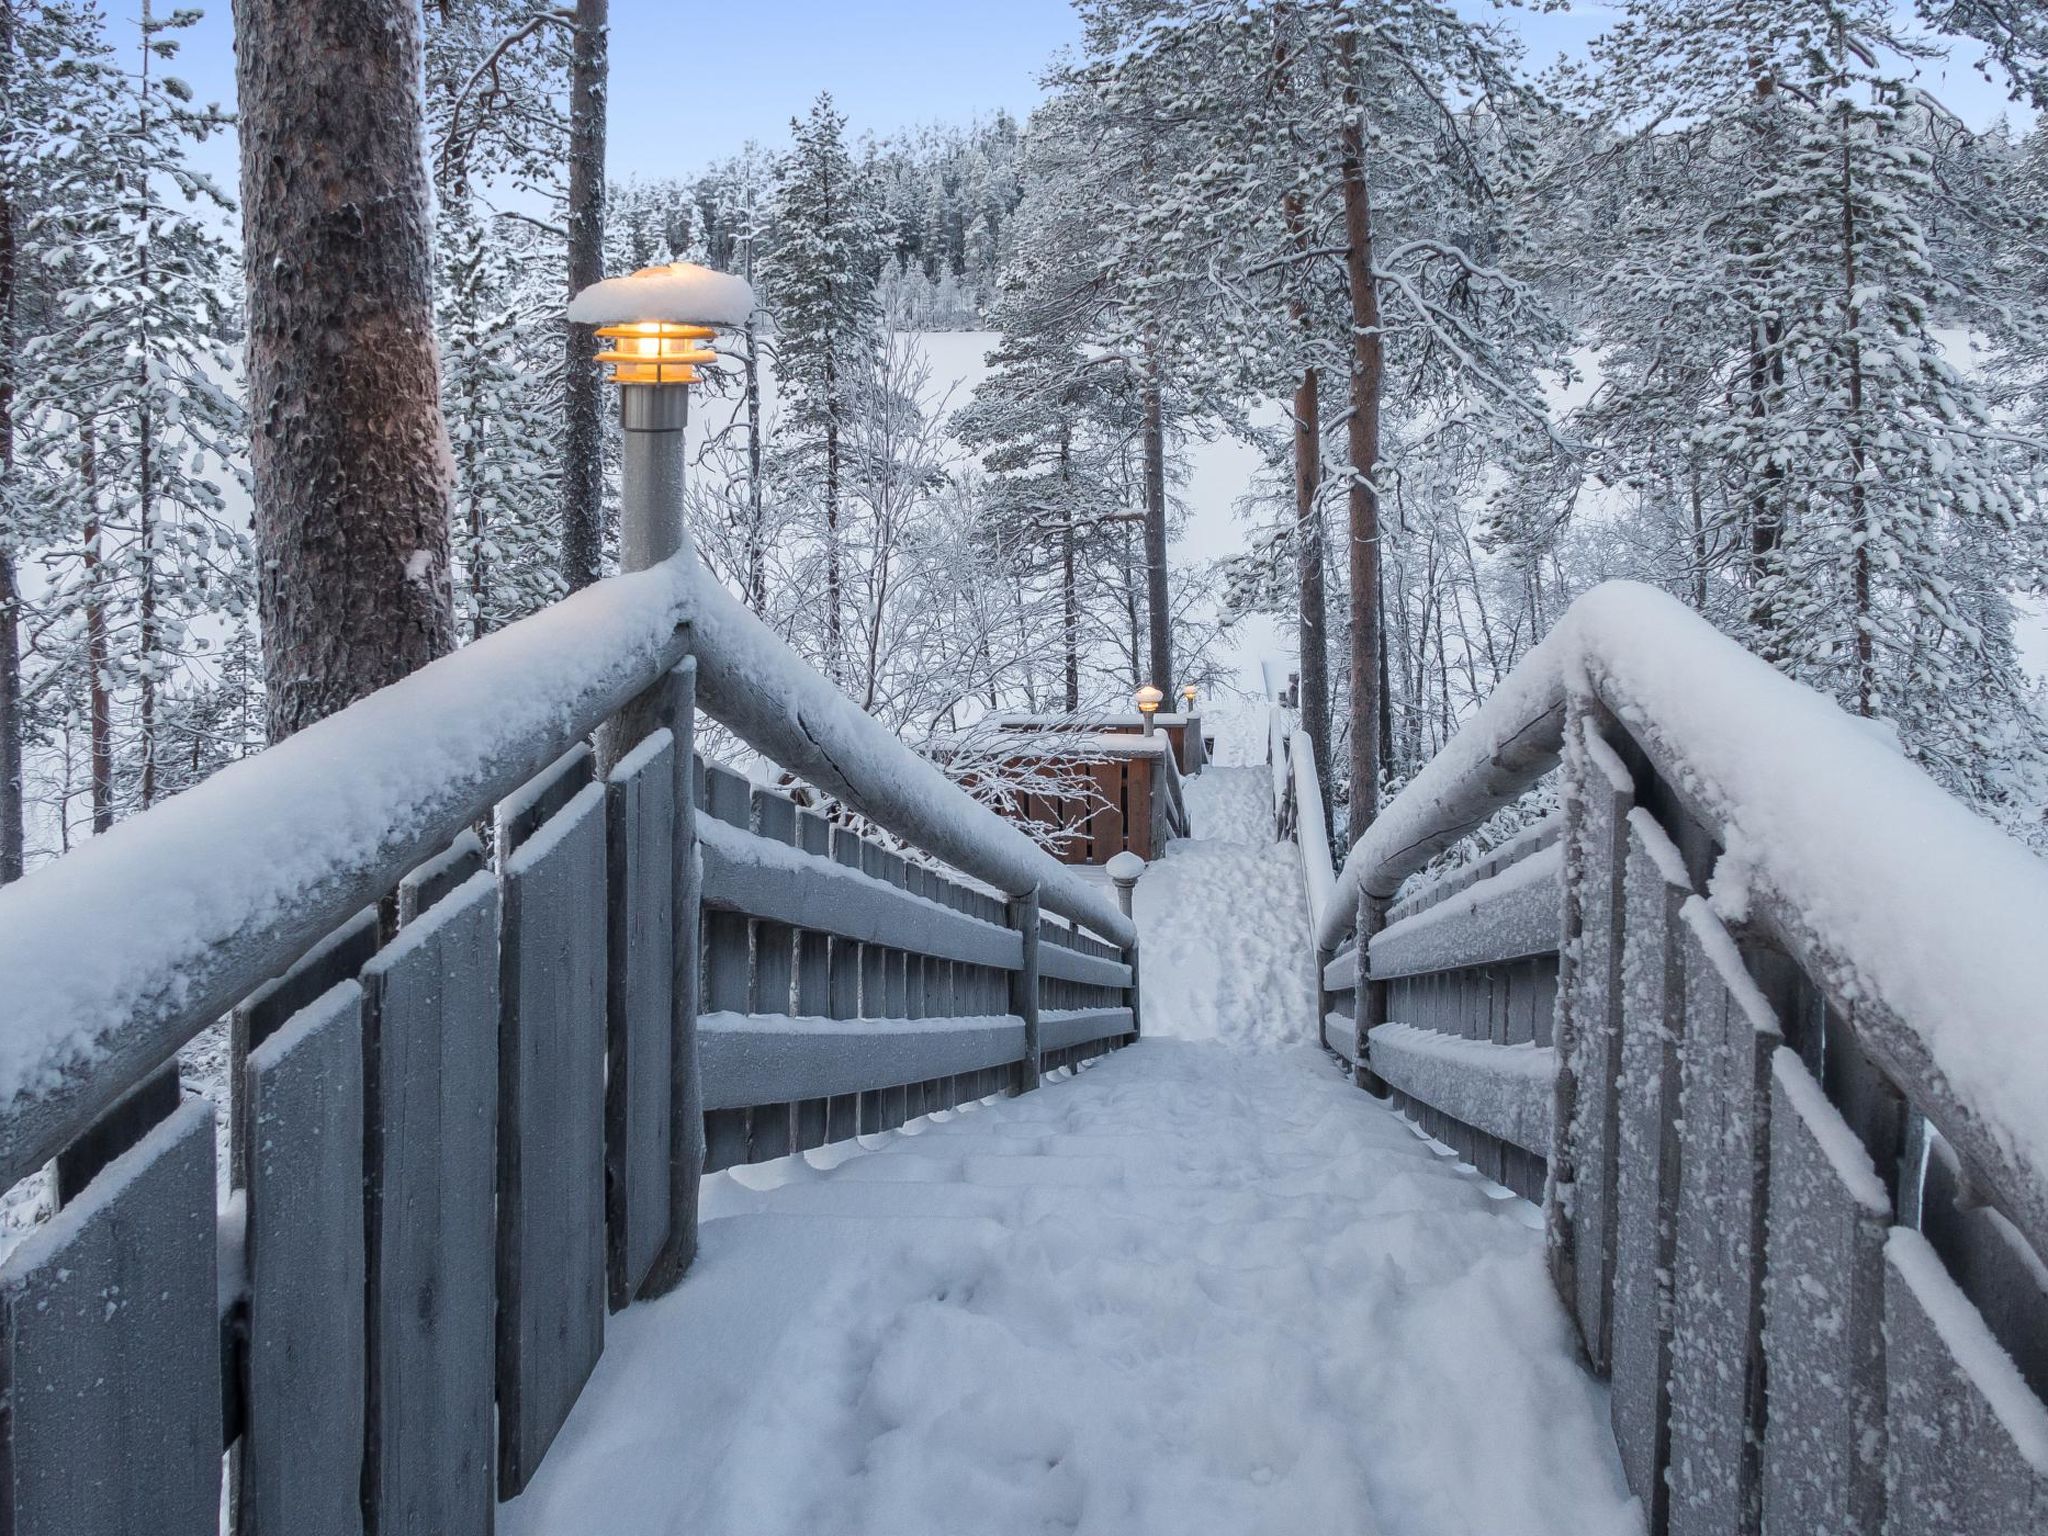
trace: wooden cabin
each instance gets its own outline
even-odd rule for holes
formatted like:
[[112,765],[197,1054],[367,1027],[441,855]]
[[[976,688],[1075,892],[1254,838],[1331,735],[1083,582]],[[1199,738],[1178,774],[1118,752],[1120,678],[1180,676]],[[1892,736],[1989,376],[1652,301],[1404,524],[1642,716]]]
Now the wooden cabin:
[[1004,716],[995,724],[1017,740],[1011,766],[1030,763],[1076,784],[1074,793],[1062,795],[1025,794],[1008,814],[1026,826],[1068,833],[1054,852],[1066,864],[1100,866],[1124,850],[1150,861],[1172,837],[1187,835],[1188,825],[1180,786],[1205,763],[1210,742],[1203,735],[1199,716],[1159,714],[1149,735],[1139,714],[1076,721],[1069,717]]

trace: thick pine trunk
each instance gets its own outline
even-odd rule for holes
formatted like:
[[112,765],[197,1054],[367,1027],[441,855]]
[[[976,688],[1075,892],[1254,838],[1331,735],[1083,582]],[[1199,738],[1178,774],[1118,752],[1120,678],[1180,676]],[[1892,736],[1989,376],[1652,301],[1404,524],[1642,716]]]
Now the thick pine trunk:
[[[0,524],[0,885],[18,879],[24,871],[25,831],[19,637],[19,594],[12,546],[13,528]],[[14,440],[13,436],[15,255],[12,201],[5,186],[0,184],[0,477],[10,486],[13,480]],[[0,3],[0,60],[13,48],[11,7]]]
[[1294,472],[1295,476],[1299,673],[1299,708],[1301,723],[1310,740],[1327,824],[1331,783],[1327,621],[1323,527],[1319,497],[1321,476],[1319,373],[1312,367],[1304,371],[1294,397]]
[[86,619],[88,678],[91,827],[96,835],[109,829],[113,823],[114,757],[112,735],[112,701],[108,683],[111,652],[103,593],[102,532],[97,499],[96,438],[92,422],[80,419],[80,473],[87,513],[82,543],[86,590]]
[[[604,277],[603,246],[608,0],[576,0],[570,83],[567,231],[567,278],[570,297]],[[567,324],[564,378],[564,497],[561,548],[562,574],[570,591],[596,582],[601,571],[603,443],[601,384],[593,327]]]
[[[1299,720],[1310,739],[1326,827],[1330,820],[1332,776],[1331,769],[1324,533],[1319,493],[1322,476],[1320,433],[1320,376],[1316,367],[1305,362],[1294,396],[1293,458],[1296,518]],[[1306,352],[1313,344],[1312,323],[1302,291],[1308,280],[1312,241],[1302,193],[1289,190],[1282,199],[1283,219],[1299,264],[1289,302],[1290,319]],[[1285,98],[1291,90],[1289,30],[1294,8],[1284,3],[1275,10],[1274,76],[1276,93]]]
[[440,411],[433,321],[427,179],[421,141],[421,12],[410,0],[238,0],[235,5],[255,517],[270,736],[279,740],[446,653],[453,641],[449,551],[450,451]]
[[[744,327],[745,353],[745,401],[747,421],[748,493],[749,518],[747,560],[747,594],[750,607],[757,615],[766,613],[766,537],[762,456],[763,437],[758,344],[755,322],[751,314]],[[753,282],[751,256],[748,262],[748,282]]]
[[1338,141],[1346,250],[1345,267],[1352,325],[1351,404],[1347,442],[1351,476],[1348,491],[1350,595],[1350,729],[1351,767],[1349,841],[1355,844],[1376,816],[1382,684],[1378,508],[1375,483],[1384,364],[1378,298],[1374,276],[1372,215],[1363,162],[1362,107],[1356,77],[1355,45],[1349,31],[1340,34],[1340,56],[1344,79],[1345,116]]
[[1171,619],[1168,574],[1162,389],[1156,352],[1148,348],[1143,394],[1144,505],[1144,548],[1146,569],[1150,677],[1144,680],[1171,696],[1174,685],[1171,646]]
[[1063,430],[1060,440],[1061,541],[1062,632],[1066,712],[1077,713],[1079,705],[1079,620],[1077,585],[1077,541],[1070,487],[1071,436]]

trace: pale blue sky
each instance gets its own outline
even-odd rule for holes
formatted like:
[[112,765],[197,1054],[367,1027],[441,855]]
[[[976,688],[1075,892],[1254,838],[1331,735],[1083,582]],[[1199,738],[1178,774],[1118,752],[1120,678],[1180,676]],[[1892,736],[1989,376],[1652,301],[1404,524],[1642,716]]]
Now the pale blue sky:
[[[610,166],[614,175],[688,174],[753,138],[772,146],[782,141],[788,123],[820,90],[831,89],[857,131],[879,133],[1001,109],[1025,115],[1039,98],[1039,78],[1056,50],[1079,39],[1069,0],[649,0],[612,0]],[[1503,14],[1524,33],[1533,64],[1578,51],[1614,9],[1602,0],[1579,0],[1565,13],[1500,12],[1487,0],[1456,0],[1475,14]],[[197,0],[208,13],[190,33],[177,69],[203,99],[232,103],[233,65],[228,0]],[[1958,60],[1929,70],[1929,86],[1972,123],[1985,124],[2003,108],[2001,96],[1970,71],[1959,50]],[[209,147],[203,163],[233,184],[232,141]],[[135,0],[107,0],[113,15],[132,14]]]

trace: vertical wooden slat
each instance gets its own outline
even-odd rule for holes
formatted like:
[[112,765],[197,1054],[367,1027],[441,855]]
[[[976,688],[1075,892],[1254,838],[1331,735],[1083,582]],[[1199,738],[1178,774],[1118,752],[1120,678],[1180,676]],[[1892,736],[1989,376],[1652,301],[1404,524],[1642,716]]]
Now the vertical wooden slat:
[[1864,1149],[1797,1056],[1781,1047],[1773,1058],[1765,1286],[1764,1355],[1770,1394],[1761,1472],[1763,1528],[1770,1531],[1875,1532],[1882,1528],[1884,1503],[1884,1248],[1891,1202]]
[[1731,940],[1702,897],[1692,896],[1682,906],[1680,928],[1686,982],[1685,1039],[1681,1070],[1681,1160],[1675,1257],[1670,1402],[1670,1529],[1674,1536],[1747,1536],[1759,1529],[1758,1454],[1762,1433],[1761,1273],[1769,1132],[1769,1061],[1781,1040],[1771,1013],[1742,966]]
[[[745,1013],[751,1004],[751,960],[749,922],[741,913],[707,909],[701,913],[703,994],[702,1005],[707,1011]],[[713,1110],[705,1115],[706,1171],[714,1171],[746,1162],[748,1142],[747,1113],[744,1109]],[[743,777],[715,764],[704,769],[704,814],[743,830],[751,825],[750,789]]]
[[1011,899],[1009,906],[1010,923],[1022,936],[1022,965],[1009,976],[1009,1011],[1024,1020],[1024,1054],[1017,1070],[1017,1091],[1026,1093],[1040,1086],[1043,1068],[1040,1044],[1040,994],[1039,957],[1043,926],[1039,890],[1035,885],[1030,891]]
[[2032,1394],[1930,1246],[1918,1233],[1894,1228],[1887,1241],[1884,1295],[1886,1354],[1886,1536],[2030,1536],[2048,1529],[2048,1409]]
[[498,1100],[498,889],[491,874],[478,874],[407,928],[364,968],[366,1266],[368,1285],[364,1497],[371,1532],[480,1536],[491,1530],[494,1501],[494,1377],[496,1108]]
[[1685,986],[1678,937],[1678,912],[1691,890],[1675,850],[1647,813],[1637,809],[1629,814],[1623,1000],[1623,1032],[1617,1126],[1618,1147],[1615,1287],[1612,1316],[1611,1417],[1629,1487],[1642,1501],[1654,1536],[1667,1522],[1668,1402],[1670,1290],[1679,1162],[1678,1140],[1679,1050],[1683,1038]]
[[[753,924],[754,955],[750,1012],[759,1015],[788,1015],[793,1007],[796,931],[786,924],[762,920]],[[787,1103],[754,1106],[749,1112],[749,1162],[760,1162],[786,1156],[796,1149],[795,1105]],[[765,840],[793,847],[796,840],[796,808],[787,798],[757,789],[752,794],[752,819],[756,834]]]
[[604,790],[589,784],[519,847],[501,851],[501,1027],[499,1053],[497,1344],[500,1497],[511,1497],[526,1485],[601,1354],[606,1292],[603,1188],[608,924]]
[[213,1536],[219,1515],[222,1435],[213,1108],[205,1099],[189,1098],[119,1155],[64,1208],[24,1239],[0,1268],[0,1378],[8,1411],[0,1423],[0,1526],[14,1535]]
[[676,748],[672,732],[660,728],[617,764],[607,779],[608,977],[606,1003],[605,1182],[608,1300],[614,1311],[626,1305],[639,1290],[668,1235],[671,1207],[671,1098],[673,1090],[675,931]]
[[[830,941],[827,965],[827,1005],[825,1011],[832,1018],[845,1019],[861,1017],[861,946],[850,940],[835,938]],[[850,1094],[831,1099],[828,1108],[827,1139],[834,1142],[853,1138],[864,1128],[861,1119],[862,1095]],[[841,865],[858,868],[861,861],[861,841],[847,828],[832,828],[830,845],[831,857]]]
[[247,1316],[244,1423],[238,1460],[237,1536],[349,1536],[362,1530],[362,1481],[365,1417],[363,989],[352,979],[332,988],[255,1047],[243,1068],[251,1123],[245,1151]]
[[668,1216],[664,1241],[640,1288],[643,1296],[661,1295],[677,1285],[693,1263],[697,1248],[699,1195],[706,1154],[701,1080],[698,1067],[697,1022],[701,976],[700,955],[701,872],[696,839],[697,808],[702,798],[702,765],[694,750],[696,659],[689,656],[671,673],[666,681],[664,722],[674,739],[675,777],[671,792],[675,813],[671,854],[673,902],[670,939],[671,971]]
[[[799,934],[797,942],[796,979],[796,1014],[807,1017],[829,1016],[830,1008],[830,940],[825,934],[806,931]],[[821,859],[831,857],[831,829],[820,815],[807,810],[799,812],[797,820],[797,844],[806,852]]]
[[1611,1351],[1611,1310],[1616,1244],[1617,1100],[1621,1046],[1621,985],[1628,812],[1632,798],[1628,773],[1588,718],[1574,723],[1582,739],[1576,759],[1579,802],[1568,863],[1575,881],[1576,953],[1568,1002],[1569,1038],[1564,1042],[1573,1088],[1567,1159],[1573,1186],[1570,1218],[1574,1311],[1584,1345],[1597,1373],[1608,1373]]
[[[230,1113],[230,1178],[235,1188],[242,1186],[247,1166],[247,1129],[250,1122],[245,1066],[252,1051],[294,1015],[344,980],[353,977],[376,949],[380,938],[379,913],[374,905],[357,914],[276,979],[231,1010]],[[465,832],[452,849],[422,869],[430,869],[479,846],[473,833]],[[417,870],[401,884],[401,897],[409,890],[416,910],[424,874]]]

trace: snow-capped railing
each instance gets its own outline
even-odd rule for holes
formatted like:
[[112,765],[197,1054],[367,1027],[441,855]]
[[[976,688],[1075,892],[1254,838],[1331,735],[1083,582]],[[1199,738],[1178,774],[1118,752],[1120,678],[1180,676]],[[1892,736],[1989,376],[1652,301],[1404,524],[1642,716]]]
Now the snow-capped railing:
[[1275,703],[1269,711],[1268,755],[1274,786],[1276,837],[1295,840],[1299,846],[1306,904],[1311,932],[1319,928],[1321,915],[1329,903],[1334,887],[1335,875],[1319,777],[1309,736],[1294,724],[1292,712]]
[[[2044,1032],[2048,866],[1953,800],[1861,723],[1756,659],[1661,593],[1619,583],[1584,597],[1436,759],[1382,813],[1351,853],[1316,933],[1326,988],[1357,1015],[1325,1038],[1493,1175],[1534,1194],[1542,1166],[1554,1274],[1596,1368],[1613,1379],[1612,1412],[1627,1474],[1658,1530],[2020,1531],[2048,1518],[2048,1032]],[[1401,881],[1563,761],[1563,836],[1540,830],[1395,905]],[[1556,970],[1554,1038],[1545,1030],[1544,968]],[[1370,957],[1361,985],[1354,934]]]
[[[7,1381],[0,1525],[12,1530],[213,1530],[225,1445],[237,1447],[236,1530],[419,1530],[473,1536],[532,1475],[603,1347],[606,1311],[676,1283],[694,1251],[698,1175],[713,1168],[816,1146],[986,1093],[1034,1087],[1043,1072],[1122,1044],[1137,1031],[1135,930],[1103,893],[955,787],[797,658],[684,554],[650,570],[604,583],[481,641],[116,828],[0,893],[0,1165],[12,1210],[58,1206],[0,1262],[0,1379]],[[701,706],[764,754],[973,884],[899,855],[694,759],[691,728]],[[188,1072],[225,1057],[219,1102],[181,1086],[178,1052],[204,1035]],[[229,1199],[216,1209],[216,1120],[226,1115]]]

